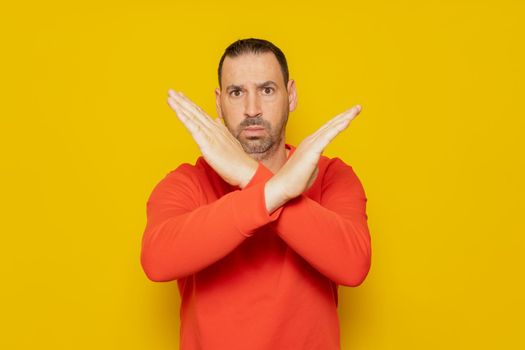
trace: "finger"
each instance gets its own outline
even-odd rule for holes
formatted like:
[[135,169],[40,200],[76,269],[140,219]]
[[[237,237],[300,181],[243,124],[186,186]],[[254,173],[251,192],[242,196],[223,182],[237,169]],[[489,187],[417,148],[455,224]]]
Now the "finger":
[[339,134],[348,127],[350,123],[359,113],[361,109],[359,105],[358,105],[342,115],[335,118],[317,133],[312,135],[311,142],[316,145],[316,149],[320,152]]
[[322,133],[317,136],[313,142],[316,143],[320,150],[323,150],[332,140],[349,126],[351,119],[344,119],[333,125],[332,127],[327,129]]
[[202,114],[191,108],[186,104],[182,103],[181,99],[173,99],[178,106],[180,110],[184,111],[185,114],[197,125],[198,125],[203,132],[207,132],[209,135],[216,133],[216,127],[208,116],[204,114]]
[[168,99],[168,103],[173,110],[175,111],[178,118],[188,130],[190,133],[195,138],[196,135],[201,131],[201,127],[191,118],[185,113],[175,101],[169,98]]
[[327,137],[331,140],[336,135],[341,132],[348,127],[350,123],[354,118],[356,116],[350,115],[348,115],[344,117],[346,118],[342,118],[334,122],[330,127],[326,128],[323,132],[319,133],[318,137],[323,138],[323,137]]
[[202,113],[202,114],[206,114],[203,109],[190,99],[189,97],[185,96],[183,92],[179,92],[179,95],[182,97],[183,101],[187,102],[188,104],[189,105],[194,108],[198,111]]
[[187,108],[179,102],[180,101],[176,99],[171,97],[168,98],[174,106],[177,106],[179,113],[183,113],[184,116],[190,121],[194,124],[199,126],[200,129],[205,130],[211,132],[210,127],[210,126],[205,124],[202,119],[197,116],[195,116],[195,113]]
[[343,112],[335,117],[330,121],[328,122],[328,126],[337,124],[338,123],[343,120],[349,119],[351,120],[355,118],[360,112],[361,110],[361,106],[359,105],[355,105],[355,106]]
[[172,98],[168,97],[167,102],[168,104],[176,114],[177,116],[181,121],[184,124],[191,122],[193,123],[186,115],[182,113],[178,104]]
[[173,99],[169,97],[167,101],[171,108],[175,111],[177,116],[185,126],[195,125],[197,124],[195,120],[188,115],[186,111],[184,111],[180,105]]
[[312,135],[312,138],[316,138],[319,134],[321,134],[342,120],[350,119],[351,120],[355,118],[360,112],[361,111],[361,107],[360,105],[356,105],[350,109],[341,113],[330,120],[326,123],[320,128]]
[[350,122],[354,120],[356,116],[360,113],[360,109],[355,107],[350,110],[346,112],[335,120],[334,121],[329,129],[333,127],[337,128],[338,125],[345,124],[348,126]]
[[220,130],[216,130],[221,133],[224,137],[237,145],[240,145],[240,143],[234,136],[230,131],[223,123],[221,118],[219,117],[217,117],[214,119],[219,129]]
[[170,89],[168,92],[169,97],[171,98],[179,105],[185,110],[187,111],[190,116],[199,117],[203,117],[200,115],[204,113],[201,109],[200,112],[196,107],[191,105],[189,99],[183,96],[181,92],[176,92]]
[[181,92],[176,92],[170,89],[169,92],[170,96],[174,99],[192,116],[202,122],[203,126],[210,127],[213,123],[210,117],[198,106]]
[[221,118],[220,117],[216,117],[215,120],[216,124],[221,128],[223,129],[227,129],[225,125],[223,123]]
[[[188,119],[187,123],[191,123],[195,125],[199,128],[200,135],[196,135],[194,130],[195,126],[189,125],[191,131],[198,144],[202,143],[198,139],[208,138],[221,139],[220,135],[231,142],[237,143],[237,141],[226,127],[222,123],[219,118],[216,118],[216,122],[201,110],[198,110],[198,106],[190,109],[189,105],[180,103],[182,97],[177,93],[170,91],[170,97],[180,112],[182,112]],[[202,121],[206,119],[206,124]],[[197,113],[198,117],[194,117]],[[173,95],[176,98],[172,98]]]

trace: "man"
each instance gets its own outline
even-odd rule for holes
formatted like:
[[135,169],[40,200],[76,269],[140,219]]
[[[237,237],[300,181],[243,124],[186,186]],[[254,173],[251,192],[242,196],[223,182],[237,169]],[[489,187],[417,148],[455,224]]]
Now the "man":
[[194,165],[182,164],[163,178],[153,190],[147,203],[147,222],[142,242],[141,263],[146,274],[152,281],[177,281],[181,297],[180,349],[229,350],[340,349],[340,333],[337,311],[338,285],[359,286],[365,278],[371,265],[370,237],[367,222],[365,191],[353,169],[338,158],[327,158],[321,154],[331,140],[348,126],[360,111],[360,106],[356,106],[332,119],[296,147],[284,142],[288,112],[295,110],[297,98],[294,80],[289,80],[286,59],[281,50],[267,40],[253,39],[237,40],[227,48],[219,64],[219,86],[215,92],[218,118],[213,119],[180,92],[169,91],[168,103],[196,141],[202,153]]

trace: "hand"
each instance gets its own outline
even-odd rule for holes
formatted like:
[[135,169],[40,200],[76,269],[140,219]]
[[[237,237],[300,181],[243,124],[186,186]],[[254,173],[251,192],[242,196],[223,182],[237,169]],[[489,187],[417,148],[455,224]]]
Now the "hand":
[[314,133],[302,141],[296,149],[294,153],[275,175],[268,181],[265,189],[267,197],[267,209],[271,212],[276,208],[282,205],[287,201],[300,195],[310,187],[316,179],[318,171],[317,165],[323,151],[330,142],[340,133],[347,128],[350,122],[361,112],[361,105],[357,105],[352,108],[338,115],[326,123]]
[[213,120],[199,107],[186,97],[180,92],[176,92],[170,89],[168,92],[168,103],[175,112],[180,121],[185,125],[198,145],[204,158],[211,167],[229,184],[243,188],[247,185],[257,170],[258,162],[245,153],[240,143],[229,131],[219,118]]

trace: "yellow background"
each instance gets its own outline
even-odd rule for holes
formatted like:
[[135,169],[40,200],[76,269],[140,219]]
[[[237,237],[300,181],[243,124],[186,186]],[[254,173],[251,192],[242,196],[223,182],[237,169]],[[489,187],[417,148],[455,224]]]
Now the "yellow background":
[[522,1],[293,1],[100,1],[32,1],[2,6],[1,15],[1,215],[1,349],[177,349],[179,297],[176,282],[154,283],[147,279],[139,263],[140,243],[146,220],[145,203],[155,184],[181,162],[195,162],[199,149],[166,103],[167,88],[179,89],[215,117],[213,90],[217,85],[217,64],[225,47],[239,38],[258,37],[271,40],[285,52],[298,90],[298,109],[289,116],[287,142],[295,145],[333,116],[359,102],[364,110],[325,151],[326,156],[339,156],[354,167],[366,190],[373,247],[372,269],[364,283],[357,288],[340,287],[341,349],[524,349],[524,169],[524,6]]

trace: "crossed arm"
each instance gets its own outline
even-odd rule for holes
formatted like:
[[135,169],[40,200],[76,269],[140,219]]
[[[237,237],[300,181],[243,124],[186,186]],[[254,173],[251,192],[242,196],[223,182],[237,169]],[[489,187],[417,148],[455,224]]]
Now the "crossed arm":
[[[228,254],[259,227],[271,223],[286,243],[312,265],[336,283],[349,286],[359,285],[365,278],[370,266],[370,238],[367,225],[365,208],[366,198],[361,184],[351,168],[339,160],[331,163],[323,184],[323,196],[320,204],[302,194],[311,184],[319,157],[327,143],[347,126],[349,121],[359,113],[359,109],[353,109],[334,118],[301,144],[283,167],[275,174],[245,154],[241,147],[218,119],[214,122],[181,94],[176,100],[168,100],[181,120],[188,128],[199,145],[206,160],[224,180],[243,189],[231,192],[210,204],[203,205],[195,201],[194,193],[199,191],[198,185],[186,170],[182,168],[166,177],[154,190],[148,201],[148,222],[144,233],[141,260],[144,269],[149,278],[155,281],[167,281],[180,278],[200,270]],[[232,158],[237,159],[240,171],[231,171],[231,165],[221,165]],[[224,149],[216,155],[210,151],[216,149],[221,144]],[[206,145],[206,140],[216,140],[214,146]],[[206,136],[206,130],[216,137]],[[239,215],[241,210],[251,215]],[[233,220],[223,220],[233,216]]]

